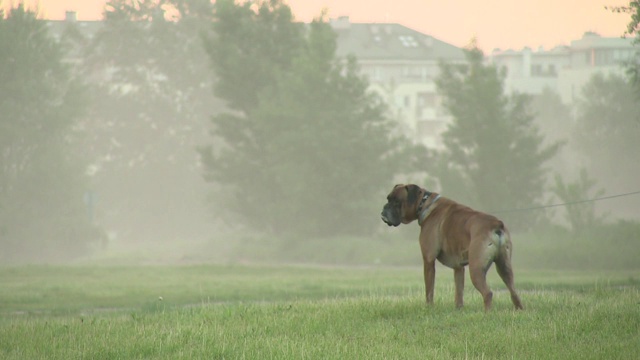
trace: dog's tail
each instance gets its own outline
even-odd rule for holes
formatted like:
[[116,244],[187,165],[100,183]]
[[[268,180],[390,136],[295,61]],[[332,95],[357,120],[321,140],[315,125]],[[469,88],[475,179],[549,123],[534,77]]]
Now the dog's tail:
[[501,247],[505,244],[506,240],[506,236],[507,236],[504,224],[502,221],[498,221],[498,223],[492,235],[493,242],[500,247]]

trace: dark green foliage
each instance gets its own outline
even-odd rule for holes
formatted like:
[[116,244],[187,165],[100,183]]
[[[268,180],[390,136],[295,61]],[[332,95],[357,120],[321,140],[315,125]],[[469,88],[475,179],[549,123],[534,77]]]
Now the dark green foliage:
[[72,77],[71,69],[63,61],[63,53],[59,44],[49,36],[45,23],[37,19],[34,13],[19,4],[5,15],[0,13],[0,160],[0,261],[40,260],[44,257],[62,259],[72,257],[84,252],[91,241],[96,240],[98,230],[92,227],[83,200],[86,184],[84,177],[84,162],[69,151],[68,141],[73,137],[72,126],[84,111],[82,88]]
[[[188,156],[193,160],[193,136],[199,121],[205,120],[205,114],[211,111],[210,81],[202,74],[207,72],[207,60],[199,37],[211,15],[201,1],[191,0],[144,1],[112,0],[107,3],[103,25],[87,48],[85,69],[86,75],[99,81],[92,96],[94,101],[92,126],[99,128],[91,140],[96,148],[96,157],[101,157],[108,153],[115,162],[130,168],[130,162],[141,162],[145,165],[165,162],[170,155],[186,161]],[[178,147],[190,142],[190,146]]]
[[590,178],[585,168],[580,171],[579,178],[574,182],[566,184],[558,174],[555,178],[555,184],[552,189],[556,196],[560,199],[562,203],[567,204],[564,210],[566,211],[566,219],[570,225],[574,235],[578,236],[589,232],[597,226],[602,225],[603,221],[602,217],[596,215],[594,202],[588,202],[575,204],[575,202],[582,201],[595,198],[604,195],[604,189],[599,189],[593,192],[593,190],[597,183],[594,179]]
[[558,172],[564,175],[574,175],[575,170],[572,165],[574,163],[577,151],[574,144],[569,140],[572,136],[574,128],[574,117],[572,113],[573,107],[563,103],[559,94],[555,91],[545,87],[541,93],[533,96],[531,100],[531,108],[535,116],[535,123],[544,137],[543,144],[548,145],[552,145],[555,143],[562,143],[557,155],[548,161],[554,172]]
[[[437,86],[444,99],[444,105],[453,117],[452,123],[442,137],[446,148],[440,155],[438,175],[444,193],[481,210],[492,211],[529,207],[541,204],[544,200],[543,196],[547,177],[545,163],[555,155],[560,147],[558,143],[543,145],[543,138],[534,122],[534,117],[530,110],[530,98],[524,94],[505,95],[502,77],[494,66],[484,64],[482,51],[473,47],[467,51],[467,64],[442,64]],[[530,214],[519,218],[517,214],[505,214],[505,219],[513,226],[528,226],[535,222],[535,216]]]
[[528,233],[512,234],[514,245],[514,265],[516,269],[537,269],[541,270],[568,269],[579,271],[610,270],[627,270],[634,271],[638,268],[637,259],[640,255],[640,221],[618,220],[610,222],[597,221],[593,224],[589,224],[588,228],[580,232],[560,226],[548,226],[540,227]]
[[640,104],[634,94],[632,81],[616,75],[606,77],[602,75],[595,75],[583,89],[583,98],[578,105],[577,118],[574,134],[577,145],[586,156],[593,171],[593,175],[610,191],[628,192],[637,190],[637,179],[640,174],[640,141]]
[[389,120],[382,102],[367,91],[367,82],[360,76],[354,59],[336,59],[335,54],[335,33],[321,17],[307,27],[294,22],[289,8],[280,1],[238,4],[231,1],[217,1],[216,6],[215,37],[210,38],[207,47],[217,76],[216,95],[226,100],[234,111],[213,117],[214,146],[201,150],[206,179],[221,186],[215,201],[223,215],[229,215],[260,231],[318,236],[341,234],[370,233],[379,222],[379,207],[397,171],[412,171],[412,156],[406,155],[401,163],[399,155],[402,151],[389,135]]
[[212,5],[206,0],[170,0],[154,1],[111,0],[106,4],[104,21],[85,49],[84,75],[96,81],[96,86],[91,89],[91,115],[84,123],[86,135],[79,144],[90,156],[96,172],[93,181],[101,199],[102,220],[110,227],[126,233],[135,241],[157,241],[191,237],[201,234],[204,222],[193,215],[205,209],[200,203],[205,184],[199,173],[196,146],[205,141],[208,116],[219,108],[219,102],[212,98],[210,73],[206,54],[202,46],[201,33],[206,30],[212,14]]
[[[610,7],[610,10],[617,13],[625,13],[629,14],[631,18],[624,33],[625,36],[629,35],[632,36],[636,36],[633,42],[637,47],[640,43],[640,1],[636,0],[630,1],[628,6]],[[640,96],[640,61],[638,61],[638,55],[640,55],[640,50],[638,50],[635,57],[626,64],[626,72],[632,83],[636,96]]]
[[215,93],[224,99],[230,108],[247,113],[258,106],[258,95],[273,83],[278,75],[289,70],[295,57],[305,44],[303,24],[295,22],[290,8],[279,0],[250,2],[239,5],[232,0],[216,1],[215,8],[216,17],[213,26],[213,35],[208,40],[206,45],[216,76]]

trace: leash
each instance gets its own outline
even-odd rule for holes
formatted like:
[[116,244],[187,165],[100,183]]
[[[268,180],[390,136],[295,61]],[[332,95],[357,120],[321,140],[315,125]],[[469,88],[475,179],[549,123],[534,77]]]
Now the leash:
[[640,194],[640,191],[635,191],[633,192],[625,193],[595,198],[575,201],[571,202],[539,206],[529,207],[523,208],[505,209],[494,211],[490,211],[487,213],[497,214],[502,213],[506,213],[522,211],[526,211],[543,209],[556,207],[567,206],[597,201],[629,196],[634,195]]

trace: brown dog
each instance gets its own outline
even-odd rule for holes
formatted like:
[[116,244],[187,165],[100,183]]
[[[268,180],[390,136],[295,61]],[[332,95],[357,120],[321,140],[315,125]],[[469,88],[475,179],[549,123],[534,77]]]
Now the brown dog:
[[458,308],[463,307],[464,267],[469,264],[471,282],[483,297],[485,310],[490,310],[493,294],[486,282],[486,274],[492,263],[496,263],[497,271],[511,293],[511,299],[516,309],[523,309],[520,299],[514,287],[514,279],[511,262],[512,245],[509,233],[502,221],[491,215],[477,211],[412,184],[404,185],[400,184],[395,186],[387,198],[388,202],[383,208],[381,219],[390,226],[397,226],[417,220],[421,228],[419,240],[424,264],[424,276],[427,304],[433,304],[436,259],[446,266],[454,269],[455,287],[455,303]]

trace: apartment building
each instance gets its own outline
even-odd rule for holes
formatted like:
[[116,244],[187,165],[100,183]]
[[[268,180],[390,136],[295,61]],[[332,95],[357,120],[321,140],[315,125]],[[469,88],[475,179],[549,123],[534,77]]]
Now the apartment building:
[[371,89],[379,94],[386,101],[394,115],[400,120],[398,129],[417,143],[421,143],[431,147],[442,147],[441,136],[450,118],[443,109],[436,90],[435,80],[438,75],[440,61],[451,62],[463,62],[465,58],[463,50],[433,37],[395,23],[351,23],[348,17],[340,17],[329,22],[337,33],[338,56],[354,55],[357,59],[363,74],[369,78]]
[[607,74],[616,73],[621,74],[624,70],[622,65],[636,56],[636,51],[632,45],[632,39],[619,37],[603,37],[593,32],[586,32],[581,39],[572,41],[569,46],[559,46],[549,50],[541,48],[535,51],[527,47],[519,51],[509,50],[504,51],[497,49],[491,53],[488,60],[497,66],[505,76],[505,88],[507,92],[515,91],[533,94],[539,94],[546,88],[556,91],[565,103],[571,104],[580,98],[582,88],[594,74],[599,73]]

